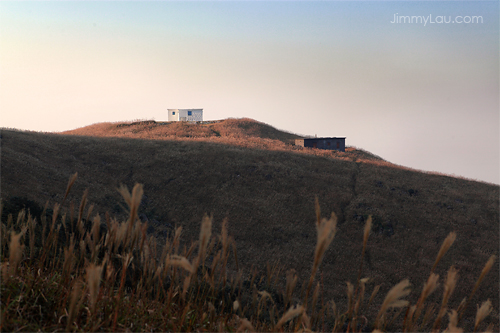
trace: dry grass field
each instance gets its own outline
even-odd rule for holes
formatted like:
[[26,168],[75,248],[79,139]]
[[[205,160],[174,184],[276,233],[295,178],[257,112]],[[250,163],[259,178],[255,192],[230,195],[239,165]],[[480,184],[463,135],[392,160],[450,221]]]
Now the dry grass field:
[[345,149],[348,154],[342,154],[335,151],[329,151],[314,149],[306,149],[294,145],[294,140],[302,136],[278,130],[266,124],[247,118],[241,119],[228,119],[217,121],[210,121],[198,123],[180,122],[169,122],[139,121],[127,123],[100,123],[69,131],[63,132],[62,134],[99,137],[110,137],[137,138],[159,140],[196,141],[211,142],[242,147],[262,149],[277,151],[292,151],[311,155],[351,160],[357,159],[383,163],[383,159],[360,149],[350,147]]
[[[160,259],[166,241],[172,247],[175,229],[183,227],[176,253],[181,254],[193,265],[203,257],[207,267],[213,267],[222,286],[226,275],[233,284],[241,283],[239,296],[240,310],[231,310],[233,299],[224,303],[230,307],[218,320],[205,324],[211,313],[207,302],[196,305],[202,282],[211,283],[211,292],[218,290],[213,277],[190,273],[194,289],[189,289],[190,302],[175,296],[175,281],[179,280],[181,292],[185,283],[174,271],[168,295],[158,296],[174,303],[180,313],[173,326],[155,326],[154,330],[232,330],[245,323],[241,318],[248,318],[255,330],[362,330],[375,328],[378,314],[390,289],[405,279],[410,280],[412,292],[405,297],[412,305],[418,305],[422,289],[432,271],[439,276],[437,289],[427,298],[420,318],[429,318],[427,325],[411,325],[412,307],[391,309],[379,329],[394,330],[430,330],[440,314],[444,291],[452,293],[443,310],[459,309],[463,298],[471,296],[457,326],[474,331],[477,307],[489,298],[494,308],[478,329],[483,330],[492,322],[494,331],[499,329],[499,279],[498,260],[476,290],[474,286],[489,258],[499,253],[499,186],[437,174],[428,174],[394,165],[360,149],[350,148],[344,153],[296,147],[292,143],[297,136],[248,119],[229,119],[224,121],[202,124],[142,122],[131,123],[99,124],[59,134],[48,134],[7,130],[1,131],[1,195],[3,202],[2,231],[7,231],[6,212],[12,213],[33,201],[41,206],[62,203],[61,213],[76,217],[84,191],[88,189],[87,203],[94,205],[87,224],[98,214],[103,225],[107,214],[119,221],[142,220],[149,256]],[[311,271],[320,237],[316,235],[322,220],[317,218],[316,196],[323,216],[337,215],[335,236],[310,284]],[[89,293],[89,316],[79,318],[78,330],[125,330],[110,309],[109,317],[94,319],[94,297]],[[192,241],[200,240],[200,223],[206,212],[211,216],[212,235],[222,235],[208,246],[206,258],[191,248]],[[131,190],[137,182],[143,185],[144,194],[137,203],[136,217],[118,189],[122,184]],[[82,250],[79,256],[80,273],[89,275],[85,261],[102,264],[91,251],[103,238],[88,236],[88,253]],[[277,325],[290,304],[303,304],[307,309],[285,326]],[[53,262],[43,257],[53,267],[64,267],[64,251],[56,246],[40,245],[42,250],[55,251]],[[6,269],[11,251],[7,245],[16,234],[2,233],[2,273]],[[456,240],[437,265],[433,267],[443,242],[451,232],[456,232]],[[224,218],[228,221],[228,233],[234,240],[234,251],[223,250]],[[2,283],[2,321],[11,306],[5,290],[16,287]],[[103,278],[101,292],[126,292]],[[293,276],[291,268],[298,274],[295,290],[286,303],[287,288]],[[199,315],[188,325],[186,304],[192,304]],[[64,200],[68,180],[76,172],[79,176]],[[70,291],[56,303],[69,310]],[[360,301],[363,315],[359,314],[355,300],[366,288],[366,297]],[[368,242],[363,242],[368,216],[372,217]],[[19,232],[23,223],[14,216],[10,226]],[[99,294],[97,306],[115,306]],[[448,314],[442,313],[441,331],[448,326]],[[33,263],[25,247],[22,263]],[[130,251],[145,251],[140,242],[130,247]],[[24,329],[9,321],[7,330]],[[153,277],[143,272],[142,286]],[[450,287],[455,278],[452,266],[458,271],[456,286]],[[336,304],[338,315],[333,315],[331,300]],[[370,301],[371,291],[381,288]],[[108,256],[119,255],[112,247]],[[146,325],[131,330],[149,330]],[[399,313],[398,319],[391,322],[390,317]],[[350,294],[347,281],[355,288]],[[51,240],[48,225],[45,235]],[[43,327],[34,325],[25,331]],[[133,293],[128,300],[140,297]]]

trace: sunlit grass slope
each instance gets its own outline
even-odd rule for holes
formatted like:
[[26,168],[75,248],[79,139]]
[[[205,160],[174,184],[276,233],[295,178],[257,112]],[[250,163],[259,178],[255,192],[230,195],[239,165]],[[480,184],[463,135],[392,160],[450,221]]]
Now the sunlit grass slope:
[[221,143],[243,147],[271,150],[290,151],[300,152],[305,154],[351,160],[356,159],[374,161],[384,163],[383,159],[360,149],[346,147],[346,153],[314,149],[306,149],[294,145],[295,139],[305,137],[279,130],[269,125],[248,118],[236,119],[231,119],[193,123],[189,122],[170,122],[140,121],[124,123],[100,123],[69,131],[62,132],[62,134],[107,137],[138,138],[146,139],[165,140],[200,141]]

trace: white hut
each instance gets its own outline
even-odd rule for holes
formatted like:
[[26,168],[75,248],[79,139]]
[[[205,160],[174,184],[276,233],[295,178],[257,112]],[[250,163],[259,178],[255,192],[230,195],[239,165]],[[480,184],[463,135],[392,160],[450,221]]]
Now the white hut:
[[168,121],[203,121],[203,109],[168,109]]

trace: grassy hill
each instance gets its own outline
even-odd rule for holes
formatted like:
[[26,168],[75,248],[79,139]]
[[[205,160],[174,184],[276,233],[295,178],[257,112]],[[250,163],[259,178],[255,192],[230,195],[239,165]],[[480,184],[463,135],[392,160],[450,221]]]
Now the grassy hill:
[[228,145],[277,151],[293,151],[317,156],[332,157],[339,159],[372,161],[383,163],[383,159],[366,151],[352,147],[346,147],[346,153],[313,149],[307,149],[293,144],[296,139],[305,137],[279,130],[269,125],[247,118],[241,119],[229,119],[194,123],[186,122],[170,122],[140,121],[125,123],[100,123],[69,131],[62,132],[62,134],[85,136],[135,138],[159,140],[194,141],[221,143]]
[[88,126],[63,133],[68,134],[99,136],[136,137],[151,139],[168,138],[217,138],[244,138],[251,137],[261,139],[265,139],[278,140],[284,143],[290,144],[300,136],[275,129],[271,126],[246,118],[241,119],[228,119],[216,121],[209,121],[193,123],[189,122],[171,122],[139,121],[127,123],[101,123]]
[[[333,212],[338,216],[337,234],[326,254],[318,275],[323,284],[322,296],[325,302],[332,299],[340,306],[347,307],[346,282],[356,283],[362,250],[363,229],[370,214],[373,219],[372,231],[364,257],[363,276],[370,277],[366,290],[382,285],[374,301],[381,305],[387,290],[407,277],[414,286],[408,300],[415,304],[443,241],[454,230],[458,238],[434,271],[441,277],[440,286],[428,300],[440,305],[444,279],[451,264],[459,270],[459,280],[448,306],[456,309],[463,298],[469,295],[484,265],[490,256],[499,252],[499,186],[441,175],[427,174],[393,165],[370,153],[354,148],[347,149],[345,153],[295,147],[292,142],[297,136],[248,119],[231,119],[223,121],[203,124],[142,122],[131,123],[99,124],[59,134],[47,134],[6,130],[1,133],[1,195],[4,202],[13,197],[25,197],[41,204],[62,202],[68,178],[77,171],[78,178],[67,200],[77,206],[85,189],[89,189],[88,201],[95,205],[93,212],[127,219],[126,205],[116,189],[123,183],[131,189],[136,182],[144,185],[144,194],[139,207],[139,219],[148,222],[148,234],[164,244],[178,226],[182,226],[182,244],[188,245],[200,236],[200,223],[204,213],[213,214],[214,233],[220,233],[222,220],[228,217],[230,234],[235,238],[239,266],[245,268],[245,279],[251,281],[251,267],[264,272],[267,264],[283,269],[279,281],[284,282],[285,270],[296,269],[299,278],[297,288],[305,286],[310,273],[316,244],[314,199],[318,197],[323,217]],[[498,323],[499,295],[499,271],[493,268],[473,297],[465,326],[471,327],[477,305],[489,298],[493,302],[492,322]],[[227,263],[230,274],[236,275],[236,261]],[[216,259],[209,255],[208,263]],[[376,308],[366,312],[376,314]]]

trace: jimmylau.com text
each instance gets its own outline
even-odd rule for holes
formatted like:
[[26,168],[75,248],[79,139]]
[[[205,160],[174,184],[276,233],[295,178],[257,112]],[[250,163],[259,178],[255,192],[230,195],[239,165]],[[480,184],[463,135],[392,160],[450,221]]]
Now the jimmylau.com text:
[[389,23],[396,24],[422,24],[425,26],[428,24],[478,24],[483,24],[483,16],[454,16],[456,17],[439,15],[440,16],[434,16],[430,14],[426,16],[420,15],[416,16],[405,16],[395,13],[393,19]]

